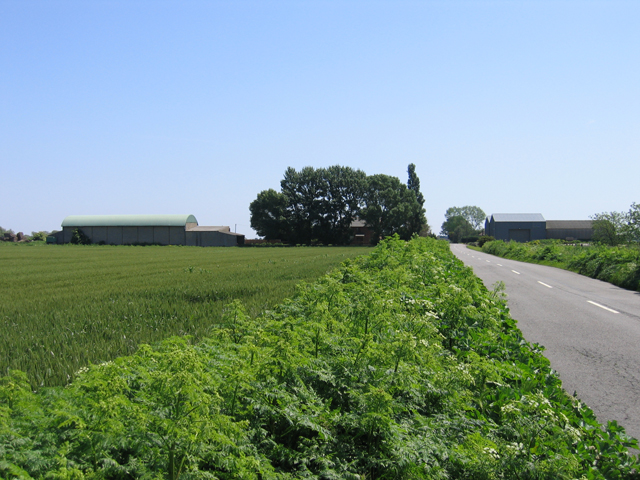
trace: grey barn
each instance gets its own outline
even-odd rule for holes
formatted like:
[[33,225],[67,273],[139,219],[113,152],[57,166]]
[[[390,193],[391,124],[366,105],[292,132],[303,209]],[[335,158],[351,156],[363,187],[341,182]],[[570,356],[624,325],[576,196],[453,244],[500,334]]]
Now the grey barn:
[[493,237],[499,240],[524,242],[547,239],[590,240],[593,234],[592,220],[545,220],[541,213],[532,214],[491,214],[485,221],[485,234]]
[[228,226],[199,226],[196,218],[192,215],[72,215],[65,218],[62,223],[62,230],[54,235],[57,243],[69,243],[76,228],[80,230],[94,243],[101,243],[115,245],[156,244],[161,245],[209,246],[235,246],[244,244],[244,235],[233,233]]
[[533,240],[546,239],[546,222],[544,218],[541,214],[493,214],[485,220],[485,230],[486,234],[505,241],[510,241],[527,242]]

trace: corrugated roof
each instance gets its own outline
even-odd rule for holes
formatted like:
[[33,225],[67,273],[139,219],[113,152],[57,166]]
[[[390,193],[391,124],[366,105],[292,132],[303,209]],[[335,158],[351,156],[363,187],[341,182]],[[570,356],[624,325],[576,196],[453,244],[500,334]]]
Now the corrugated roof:
[[593,226],[593,220],[547,220],[546,225],[547,229],[591,229]]
[[499,222],[546,222],[542,214],[536,213],[500,213],[498,214],[492,214],[494,221]]
[[230,232],[230,227],[228,226],[197,226],[195,227],[189,228],[188,231],[213,231]]
[[192,215],[173,215],[168,215],[72,215],[65,218],[62,223],[62,227],[83,227],[114,226],[180,226],[184,227],[188,223],[197,223],[196,218]]

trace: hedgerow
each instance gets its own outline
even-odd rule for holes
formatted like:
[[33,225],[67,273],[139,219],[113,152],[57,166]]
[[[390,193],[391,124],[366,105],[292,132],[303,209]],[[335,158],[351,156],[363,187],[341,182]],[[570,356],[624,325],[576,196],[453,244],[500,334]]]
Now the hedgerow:
[[602,427],[586,405],[566,394],[538,345],[526,342],[510,315],[499,288],[489,292],[478,278],[449,252],[447,243],[417,238],[408,243],[392,238],[383,242],[371,255],[352,260],[315,283],[300,286],[294,298],[252,320],[238,300],[228,305],[213,336],[195,345],[186,338],[172,338],[154,347],[142,346],[137,354],[87,368],[69,386],[32,393],[26,375],[14,371],[0,383],[0,473],[6,478],[59,478],[388,479],[514,478],[523,479],[637,479],[638,459],[627,452],[639,446],[614,421]]
[[637,244],[631,244],[627,246],[618,246],[594,245],[584,246],[572,244],[564,244],[559,240],[536,241],[526,243],[510,242],[506,243],[499,240],[486,243],[481,247],[484,252],[506,258],[529,262],[546,264],[573,271],[580,274],[605,281],[626,289],[640,291],[640,249]]

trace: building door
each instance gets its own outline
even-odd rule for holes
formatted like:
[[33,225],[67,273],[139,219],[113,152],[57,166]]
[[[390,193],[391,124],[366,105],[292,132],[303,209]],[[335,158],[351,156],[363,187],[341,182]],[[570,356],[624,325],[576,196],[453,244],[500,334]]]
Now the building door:
[[522,242],[526,242],[530,241],[531,231],[530,229],[509,229],[509,240],[512,241]]

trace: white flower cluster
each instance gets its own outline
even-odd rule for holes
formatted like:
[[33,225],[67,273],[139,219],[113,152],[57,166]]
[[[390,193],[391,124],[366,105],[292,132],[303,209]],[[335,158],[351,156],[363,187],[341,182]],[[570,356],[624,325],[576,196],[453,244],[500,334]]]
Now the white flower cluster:
[[510,443],[506,445],[505,446],[510,455],[516,455],[523,454],[524,452],[524,447],[522,443]]
[[496,460],[500,458],[500,455],[494,448],[486,447],[482,450],[484,450],[485,454]]

